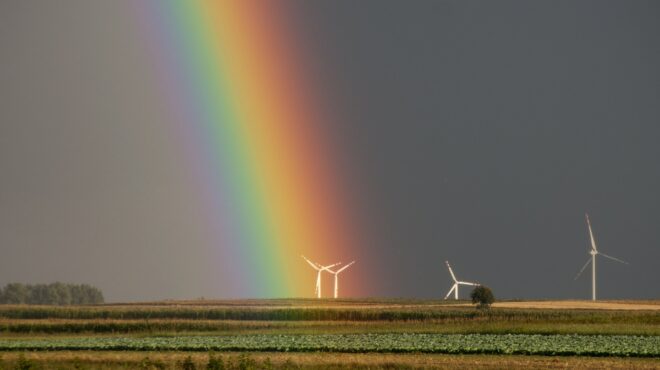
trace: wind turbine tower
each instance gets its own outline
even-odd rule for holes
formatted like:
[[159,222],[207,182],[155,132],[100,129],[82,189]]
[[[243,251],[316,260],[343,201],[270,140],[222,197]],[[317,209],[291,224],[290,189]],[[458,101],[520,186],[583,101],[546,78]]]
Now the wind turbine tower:
[[319,265],[321,264],[314,263],[309,260],[304,256],[300,256],[313,268],[318,272],[317,277],[315,289],[315,293],[317,294],[317,298],[321,298],[322,297],[321,288],[321,273],[324,271],[329,271],[329,269],[340,264],[341,263],[337,263],[325,266]]
[[577,280],[582,273],[590,262],[592,265],[592,301],[596,301],[596,256],[599,255],[621,263],[627,264],[629,263],[619,259],[605,254],[598,251],[590,222],[589,216],[585,212],[586,222],[587,222],[590,239],[591,248],[590,251],[591,256],[584,265],[580,271],[577,275],[574,280]]
[[338,298],[338,276],[341,272],[349,267],[355,263],[355,261],[353,261],[336,271],[328,270],[330,273],[334,274],[335,281],[334,290],[334,299]]
[[451,294],[453,290],[454,293],[454,297],[457,301],[459,298],[459,285],[474,286],[478,286],[479,284],[471,282],[458,281],[448,261],[445,261],[446,264],[454,282],[453,286],[452,287],[445,297],[445,301]]

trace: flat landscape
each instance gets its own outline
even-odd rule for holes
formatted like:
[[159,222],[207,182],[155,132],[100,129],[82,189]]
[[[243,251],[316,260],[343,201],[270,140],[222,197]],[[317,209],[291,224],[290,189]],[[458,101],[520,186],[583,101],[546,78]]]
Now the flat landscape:
[[564,301],[528,301],[500,302],[496,303],[494,307],[505,308],[524,308],[547,309],[579,309],[602,310],[660,310],[660,301],[582,301],[566,300]]
[[28,366],[44,368],[187,368],[279,368],[530,368],[660,368],[660,301],[499,301],[490,310],[478,310],[466,301],[386,299],[322,299],[272,299],[274,300],[174,301],[58,307],[52,306],[0,305],[0,366],[9,369]]

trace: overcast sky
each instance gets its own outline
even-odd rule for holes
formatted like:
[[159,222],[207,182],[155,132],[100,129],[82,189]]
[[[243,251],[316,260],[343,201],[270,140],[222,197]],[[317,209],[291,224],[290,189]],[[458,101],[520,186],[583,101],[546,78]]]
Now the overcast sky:
[[[440,297],[452,286],[442,261],[450,259],[459,278],[484,282],[501,298],[589,298],[590,275],[572,280],[588,257],[588,236],[583,213],[589,212],[601,251],[630,262],[626,265],[599,259],[599,298],[660,298],[660,42],[660,3],[653,1],[287,1],[296,30],[312,63],[316,86],[323,86],[324,104],[344,118],[332,128],[353,188],[360,194],[363,226],[375,237],[360,255],[378,255],[382,282],[370,295]],[[213,297],[218,292],[205,271],[214,268],[200,249],[173,247],[203,242],[181,166],[182,152],[159,126],[170,118],[152,89],[153,79],[130,7],[121,2],[4,0],[0,4],[0,282],[88,282],[101,288],[109,300]]]

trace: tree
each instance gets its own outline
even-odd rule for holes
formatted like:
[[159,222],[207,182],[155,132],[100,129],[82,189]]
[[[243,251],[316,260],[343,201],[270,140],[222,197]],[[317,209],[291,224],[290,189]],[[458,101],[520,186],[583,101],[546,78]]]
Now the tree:
[[51,295],[48,288],[47,284],[36,284],[34,285],[28,285],[26,286],[29,293],[28,301],[25,303],[32,304],[50,304]]
[[70,305],[72,302],[72,287],[70,284],[66,285],[60,282],[56,282],[51,284],[50,284],[48,288],[51,293],[53,300],[48,304],[66,305]]
[[100,290],[92,286],[85,284],[80,285],[83,304],[103,304],[104,300],[102,293]]
[[102,304],[104,300],[102,292],[98,288],[85,284],[79,285],[56,282],[56,283],[27,285],[19,283],[10,283],[0,290],[0,304],[24,304],[47,305],[95,304]]
[[29,296],[29,292],[25,285],[20,283],[11,283],[6,285],[2,292],[1,297],[0,303],[11,304],[23,304],[27,303]]
[[482,309],[486,309],[490,308],[490,306],[495,300],[494,296],[490,288],[482,285],[478,285],[478,286],[474,288],[470,295],[472,300],[472,303],[477,304],[477,308]]

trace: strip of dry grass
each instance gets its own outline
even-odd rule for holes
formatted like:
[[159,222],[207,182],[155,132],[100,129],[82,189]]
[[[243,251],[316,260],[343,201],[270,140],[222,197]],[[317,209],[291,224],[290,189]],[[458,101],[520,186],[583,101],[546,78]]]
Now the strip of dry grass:
[[660,305],[658,301],[582,301],[569,300],[565,301],[530,301],[508,302],[496,302],[493,307],[502,308],[540,309],[567,309],[606,310],[631,310],[635,311],[639,310],[656,311],[660,311]]
[[[616,358],[564,357],[467,355],[401,354],[339,354],[317,353],[253,353],[248,355],[236,353],[224,353],[218,356],[227,364],[232,364],[231,368],[237,368],[240,361],[259,368],[269,367],[274,368],[335,369],[399,369],[413,368],[474,369],[523,369],[536,368],[559,369],[657,369],[660,365],[660,359]],[[45,369],[72,368],[76,365],[80,368],[109,369],[128,369],[139,368],[145,364],[154,368],[161,366],[167,369],[180,368],[180,364],[188,357],[200,368],[204,368],[208,362],[209,354],[203,353],[161,352],[63,352],[24,353],[0,353],[6,367],[13,368],[21,356]]]

